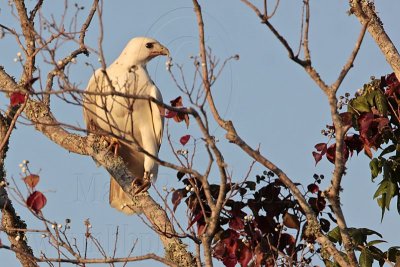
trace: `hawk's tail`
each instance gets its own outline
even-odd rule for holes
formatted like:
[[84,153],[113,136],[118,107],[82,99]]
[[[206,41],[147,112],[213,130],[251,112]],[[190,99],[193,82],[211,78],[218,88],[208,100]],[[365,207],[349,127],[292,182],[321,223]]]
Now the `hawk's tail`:
[[134,202],[128,194],[126,194],[117,182],[113,177],[111,177],[110,182],[109,202],[112,207],[128,215],[132,215],[134,214],[141,213],[141,211]]

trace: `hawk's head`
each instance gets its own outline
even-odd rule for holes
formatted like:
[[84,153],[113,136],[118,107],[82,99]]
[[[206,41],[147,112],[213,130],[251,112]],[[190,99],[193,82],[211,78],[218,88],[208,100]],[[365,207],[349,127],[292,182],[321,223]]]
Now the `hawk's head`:
[[137,37],[132,39],[131,39],[121,54],[118,61],[129,62],[130,65],[144,65],[153,58],[160,55],[164,55],[169,56],[169,51],[166,47],[162,45],[156,40],[151,38],[145,37]]

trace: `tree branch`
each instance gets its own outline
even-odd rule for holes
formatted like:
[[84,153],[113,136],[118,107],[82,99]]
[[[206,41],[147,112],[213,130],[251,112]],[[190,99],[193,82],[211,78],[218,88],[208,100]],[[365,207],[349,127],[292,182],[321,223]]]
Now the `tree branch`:
[[377,15],[375,11],[375,6],[373,2],[370,1],[354,0],[349,1],[350,5],[350,11],[355,15],[362,25],[367,25],[368,31],[376,43],[379,47],[386,60],[392,68],[395,73],[398,80],[400,80],[400,55],[397,49],[386,32],[380,19]]
[[[126,193],[132,196],[136,188],[131,185],[134,178],[129,172],[121,158],[114,155],[108,148],[108,144],[101,136],[91,135],[87,137],[83,137],[76,134],[72,134],[63,129],[53,116],[47,105],[41,102],[28,99],[24,112],[29,120],[34,124],[36,129],[41,132],[51,140],[65,149],[74,153],[91,156],[96,161],[104,167],[116,180]],[[148,194],[140,194],[131,198],[137,205],[138,209],[144,212],[149,221],[154,224],[154,228],[165,229],[169,232],[174,233],[173,226],[170,221],[165,212]],[[179,265],[185,265],[189,266],[194,265],[195,261],[191,253],[186,250],[186,246],[177,238],[166,238],[161,235],[160,237],[163,243],[167,255],[171,261],[175,262]],[[10,90],[22,92],[26,93],[26,89],[20,86],[5,72],[3,68],[0,68],[0,88],[7,88]]]

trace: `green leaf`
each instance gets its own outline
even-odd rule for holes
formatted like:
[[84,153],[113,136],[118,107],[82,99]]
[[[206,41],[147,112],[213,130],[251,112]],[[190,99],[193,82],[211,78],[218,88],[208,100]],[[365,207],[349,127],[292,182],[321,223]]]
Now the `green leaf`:
[[387,186],[388,186],[388,182],[390,181],[387,180],[382,180],[378,188],[373,197],[374,199],[384,194],[385,194]]
[[383,240],[371,240],[373,241],[369,241],[367,244],[367,246],[371,246],[382,243],[387,243],[387,241]]
[[365,235],[376,235],[380,237],[381,239],[382,237],[383,236],[379,233],[373,230],[366,228],[360,228],[361,232]]
[[380,198],[378,198],[377,201],[379,207],[381,207],[382,214],[381,215],[381,222],[382,222],[384,217],[385,211],[384,202],[384,198],[382,197]]
[[348,230],[349,234],[352,238],[353,242],[356,246],[361,245],[365,244],[367,239],[367,234],[365,234],[362,230],[362,229],[353,228],[349,228]]
[[388,108],[387,103],[387,99],[383,93],[379,90],[376,90],[376,93],[374,99],[375,105],[380,114],[384,116],[385,118],[387,115]]
[[400,197],[398,194],[397,199],[397,208],[399,215],[400,213]]
[[332,242],[341,244],[342,241],[340,231],[338,226],[336,227],[330,231],[329,231],[327,235],[329,240]]
[[367,100],[365,97],[366,96],[360,96],[356,98],[349,101],[348,110],[350,112],[354,113],[355,111],[359,113],[366,112],[370,112],[370,110],[371,110]]
[[373,261],[374,260],[372,255],[370,251],[366,248],[364,248],[361,252],[359,259],[359,263],[361,267],[372,267]]
[[[385,256],[383,252],[378,248],[372,245],[371,245],[367,248],[370,250],[371,254],[375,260],[380,261],[384,260]],[[375,241],[379,241],[381,240],[377,240]],[[382,241],[385,242],[387,241]],[[373,242],[372,240],[371,242]]]
[[373,180],[378,176],[381,171],[381,168],[379,168],[379,160],[377,158],[373,158],[370,163],[369,165],[371,170],[371,179]]
[[395,195],[398,188],[397,184],[392,182],[393,181],[389,181],[386,192],[385,204],[388,211],[389,209],[391,200]]
[[377,90],[369,90],[365,96],[367,101],[368,105],[372,107],[373,106],[375,106],[375,98],[377,94]]
[[389,153],[391,153],[395,151],[396,149],[396,145],[393,144],[388,146],[384,149],[383,149],[380,155],[381,157]]

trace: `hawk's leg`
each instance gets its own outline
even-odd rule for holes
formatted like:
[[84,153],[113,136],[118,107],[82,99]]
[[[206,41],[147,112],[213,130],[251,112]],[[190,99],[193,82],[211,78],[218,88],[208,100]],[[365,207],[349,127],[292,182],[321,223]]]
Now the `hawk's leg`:
[[91,119],[88,125],[88,129],[89,133],[92,133],[102,135],[105,142],[107,142],[109,151],[113,151],[115,156],[119,155],[118,154],[118,149],[120,145],[119,143],[119,139],[115,137],[107,135],[107,132],[99,128],[96,123],[92,120]]
[[143,178],[144,179],[135,179],[134,182],[133,182],[136,188],[135,192],[134,190],[134,195],[138,194],[142,192],[146,192],[150,187],[151,185],[151,181],[152,175],[148,173],[150,172],[145,172]]
[[120,145],[119,141],[120,140],[114,137],[109,137],[108,136],[107,141],[109,144],[108,149],[109,151],[113,151],[115,156],[119,155],[118,154],[118,150]]

